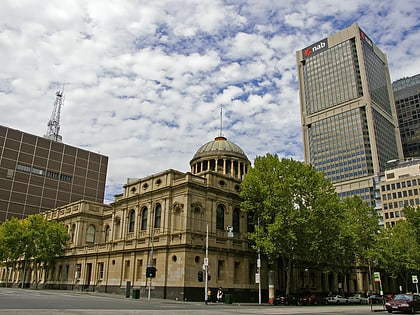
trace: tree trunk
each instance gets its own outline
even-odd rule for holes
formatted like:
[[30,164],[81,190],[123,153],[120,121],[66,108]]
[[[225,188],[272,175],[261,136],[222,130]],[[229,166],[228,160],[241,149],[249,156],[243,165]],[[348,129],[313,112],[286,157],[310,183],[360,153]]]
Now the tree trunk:
[[9,263],[7,260],[5,265],[6,267],[6,288],[8,287],[9,273]]
[[292,261],[290,259],[287,261],[287,265],[285,263],[285,259],[286,258],[282,257],[284,266],[287,266],[286,269],[286,296],[289,295],[290,291],[291,277],[292,265]]

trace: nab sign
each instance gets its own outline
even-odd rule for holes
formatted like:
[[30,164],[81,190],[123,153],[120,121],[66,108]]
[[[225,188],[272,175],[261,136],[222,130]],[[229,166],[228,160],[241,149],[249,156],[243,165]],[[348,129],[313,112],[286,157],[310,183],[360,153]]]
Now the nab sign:
[[302,54],[304,59],[308,59],[308,58],[313,56],[327,49],[328,47],[328,43],[326,38],[302,50]]

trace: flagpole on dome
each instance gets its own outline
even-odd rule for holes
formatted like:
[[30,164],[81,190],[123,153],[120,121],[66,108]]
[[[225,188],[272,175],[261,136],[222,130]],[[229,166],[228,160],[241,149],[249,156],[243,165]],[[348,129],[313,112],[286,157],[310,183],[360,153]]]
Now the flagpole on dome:
[[222,137],[223,137],[223,125],[222,114],[223,108],[221,105],[220,110],[220,131],[219,136]]

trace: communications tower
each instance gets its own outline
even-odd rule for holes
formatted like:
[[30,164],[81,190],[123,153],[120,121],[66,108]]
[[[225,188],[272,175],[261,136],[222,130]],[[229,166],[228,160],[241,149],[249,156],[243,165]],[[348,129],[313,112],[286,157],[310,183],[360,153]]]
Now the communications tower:
[[44,137],[57,142],[62,142],[62,137],[59,133],[60,129],[60,120],[61,106],[63,105],[64,101],[64,96],[63,92],[64,90],[64,86],[61,91],[57,91],[56,94],[56,98],[54,103],[52,112],[51,117],[48,123],[48,127],[46,135]]

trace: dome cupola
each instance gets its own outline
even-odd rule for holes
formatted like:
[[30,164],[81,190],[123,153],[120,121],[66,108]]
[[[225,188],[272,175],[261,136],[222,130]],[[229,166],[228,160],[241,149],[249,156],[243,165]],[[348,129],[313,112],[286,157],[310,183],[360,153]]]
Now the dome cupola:
[[192,174],[199,175],[204,172],[209,171],[214,171],[222,174],[240,179],[247,173],[250,162],[244,152],[240,147],[223,136],[218,136],[213,140],[203,145],[199,148],[190,162],[191,170]]

